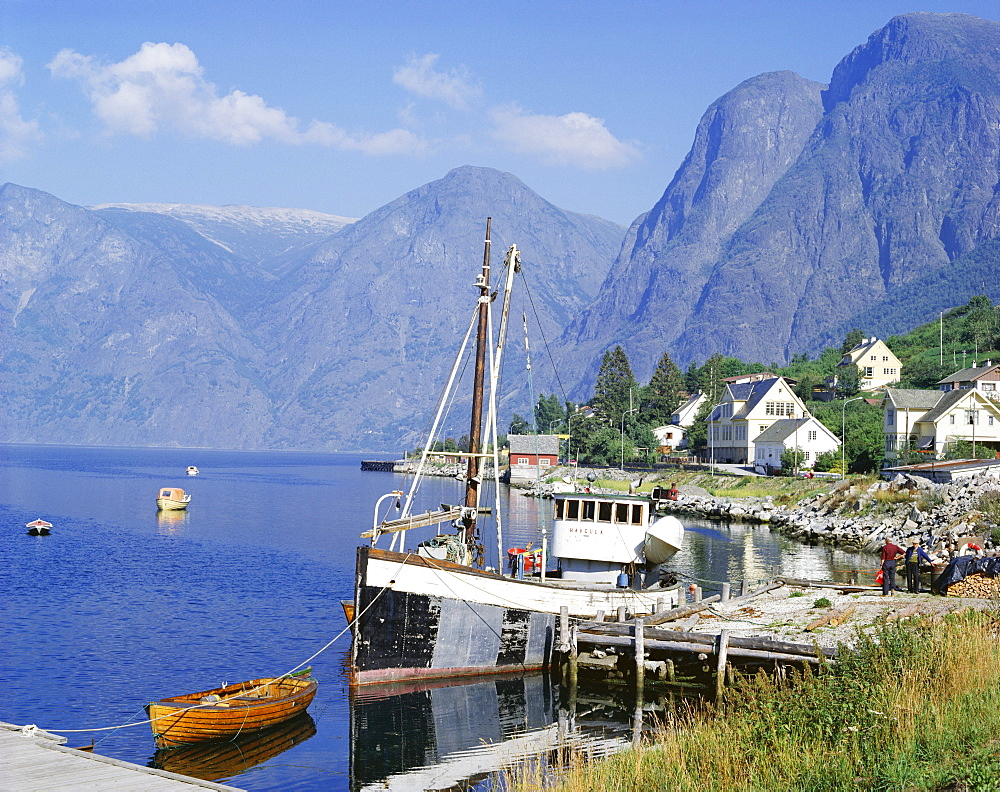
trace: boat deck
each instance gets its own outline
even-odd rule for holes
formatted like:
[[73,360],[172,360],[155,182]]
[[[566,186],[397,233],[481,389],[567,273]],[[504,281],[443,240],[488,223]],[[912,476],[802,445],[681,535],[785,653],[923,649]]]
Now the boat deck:
[[114,790],[124,792],[181,792],[199,789],[220,790],[224,792],[243,792],[238,788],[188,777],[134,764],[65,746],[67,738],[38,730],[26,735],[17,725],[0,722],[0,790],[7,792],[76,792]]

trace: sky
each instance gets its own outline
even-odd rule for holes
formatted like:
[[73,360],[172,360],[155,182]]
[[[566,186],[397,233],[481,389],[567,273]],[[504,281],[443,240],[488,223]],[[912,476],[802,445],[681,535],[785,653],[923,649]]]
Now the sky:
[[985,1],[807,0],[573,0],[431,0],[343,2],[331,0],[0,0],[0,180],[43,190],[71,203],[150,202],[293,207],[358,218],[462,165],[486,166],[512,173],[545,199],[563,209],[592,214],[626,225],[657,202],[690,147],[698,120],[711,103],[749,77],[786,69],[825,84],[837,62],[895,15],[914,11],[955,12],[1000,20],[1000,4]]

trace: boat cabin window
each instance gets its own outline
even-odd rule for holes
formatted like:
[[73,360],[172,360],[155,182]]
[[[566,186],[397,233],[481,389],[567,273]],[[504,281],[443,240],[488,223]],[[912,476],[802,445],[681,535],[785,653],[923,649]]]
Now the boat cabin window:
[[563,517],[564,505],[564,501],[556,499],[555,504],[555,511],[554,520],[561,520]]
[[625,503],[615,504],[615,522],[620,523],[629,523],[629,504]]
[[580,502],[577,500],[566,500],[567,508],[566,519],[571,520],[575,520],[579,519],[579,510]]
[[643,525],[643,513],[644,511],[643,504],[632,504],[632,517],[631,522],[635,525]]
[[163,489],[160,496],[162,498],[170,498],[173,492],[169,489]]
[[583,501],[583,510],[582,519],[588,521],[593,521],[595,513],[595,501]]
[[613,503],[601,501],[599,505],[598,521],[603,522],[611,522],[612,518],[612,509]]

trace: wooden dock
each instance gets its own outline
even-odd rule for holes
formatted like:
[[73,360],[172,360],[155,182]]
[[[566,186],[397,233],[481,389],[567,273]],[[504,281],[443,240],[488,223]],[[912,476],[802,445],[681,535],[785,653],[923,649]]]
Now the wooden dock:
[[224,792],[243,792],[237,788],[138,765],[65,746],[67,738],[29,727],[24,728],[0,721],[0,789],[4,792],[103,792],[110,789],[123,792],[191,792],[197,789],[220,790]]

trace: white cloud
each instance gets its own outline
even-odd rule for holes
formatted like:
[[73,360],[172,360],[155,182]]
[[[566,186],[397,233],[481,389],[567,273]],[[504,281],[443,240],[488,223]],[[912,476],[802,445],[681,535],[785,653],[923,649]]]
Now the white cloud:
[[619,140],[608,131],[603,120],[578,111],[559,116],[530,114],[515,106],[492,109],[491,115],[496,127],[493,136],[516,151],[542,155],[546,161],[552,164],[575,166],[588,169],[604,169],[624,166],[638,158],[640,153],[636,145]]
[[0,162],[25,157],[28,144],[42,138],[36,121],[27,121],[22,117],[14,89],[23,85],[22,58],[8,49],[0,47]]
[[423,97],[442,101],[457,109],[465,109],[471,101],[478,99],[482,94],[482,87],[474,82],[467,69],[463,68],[455,69],[445,72],[435,71],[434,66],[439,58],[439,54],[427,54],[420,57],[411,57],[405,65],[398,68],[393,75],[394,82],[412,93]]
[[423,151],[424,143],[409,131],[399,129],[375,135],[352,135],[328,122],[312,121],[303,130],[298,119],[267,103],[262,97],[237,90],[220,96],[215,85],[205,79],[203,69],[193,51],[185,45],[147,42],[134,54],[118,63],[106,64],[70,50],[62,50],[48,65],[53,76],[78,80],[83,88],[97,116],[109,134],[125,134],[148,138],[166,129],[191,137],[217,140],[237,145],[248,145],[267,140],[295,145],[309,143],[374,154],[397,154]]

